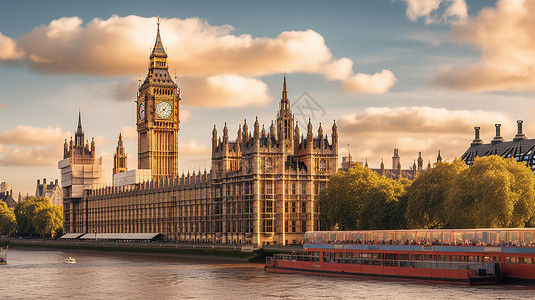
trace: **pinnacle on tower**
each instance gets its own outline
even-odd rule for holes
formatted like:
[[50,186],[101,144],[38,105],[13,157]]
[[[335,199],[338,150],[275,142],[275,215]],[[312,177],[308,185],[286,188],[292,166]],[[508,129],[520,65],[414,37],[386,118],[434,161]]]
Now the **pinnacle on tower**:
[[157,20],[157,34],[155,44],[152,52],[150,58],[152,58],[156,56],[163,57],[167,58],[167,55],[163,46],[163,44],[161,40],[160,31],[160,18],[158,15]]
[[77,132],[75,133],[79,133],[83,134],[82,126],[81,121],[81,112],[79,109],[79,117],[78,121]]

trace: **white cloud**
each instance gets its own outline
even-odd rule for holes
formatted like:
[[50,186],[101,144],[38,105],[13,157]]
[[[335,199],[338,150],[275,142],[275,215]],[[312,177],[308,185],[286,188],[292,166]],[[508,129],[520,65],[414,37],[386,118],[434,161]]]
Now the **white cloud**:
[[412,21],[416,21],[420,18],[424,18],[426,24],[435,23],[446,23],[462,21],[467,18],[467,6],[465,0],[401,0],[407,4],[406,16]]
[[241,107],[251,105],[262,106],[268,103],[273,99],[270,95],[266,84],[258,79],[243,77],[235,75],[214,75],[214,76],[195,78],[184,78],[183,81],[184,88],[180,90],[184,103],[190,106],[219,107]]
[[211,150],[211,148],[205,145],[201,145],[197,143],[198,142],[194,140],[192,141],[181,141],[179,144],[179,157],[182,156],[193,156],[202,155],[204,156],[209,154]]
[[[488,143],[494,135],[494,123],[502,123],[502,135],[506,138],[514,136],[516,123],[503,113],[498,112],[475,110],[450,110],[443,108],[419,107],[398,107],[394,108],[380,107],[367,108],[364,112],[345,115],[338,120],[340,140],[340,145],[351,145],[352,155],[355,159],[363,161],[367,157],[371,164],[379,165],[382,158],[387,159],[384,164],[389,168],[389,159],[392,155],[392,149],[398,148],[403,158],[402,163],[404,168],[412,167],[413,159],[417,158],[418,152],[423,152],[424,156],[434,161],[440,148],[443,157],[450,159],[461,156],[469,146],[474,137],[473,126],[480,126],[483,140]],[[340,156],[346,155],[344,150],[340,148]]]
[[57,166],[57,162],[62,158],[62,153],[63,149],[59,146],[48,146],[44,147],[15,147],[6,151],[7,152],[4,156],[0,158],[0,165],[7,166]]
[[0,61],[5,60],[7,61],[17,59],[21,57],[22,55],[23,54],[16,50],[17,46],[16,42],[12,39],[6,36],[4,36],[0,31]]
[[[209,80],[229,74],[246,78],[280,73],[284,70],[290,73],[301,72],[320,74],[329,80],[343,80],[351,77],[353,61],[347,58],[334,58],[322,35],[312,30],[281,32],[277,37],[253,37],[249,34],[232,35],[233,27],[228,25],[214,26],[199,18],[178,19],[163,19],[161,26],[161,33],[169,55],[170,66],[186,77],[203,77]],[[34,70],[46,73],[74,73],[100,75],[131,75],[145,73],[148,55],[147,51],[154,41],[155,18],[145,18],[131,15],[126,17],[113,16],[106,20],[96,18],[85,24],[79,17],[61,18],[35,28],[15,41],[7,37],[0,41],[0,48],[12,48],[21,49],[17,55],[10,54],[0,59],[5,61],[19,58]],[[116,87],[115,98],[126,99],[131,97],[134,84],[132,80],[127,84]]]
[[535,19],[532,15],[535,10],[535,1],[511,0],[500,0],[495,7],[482,9],[477,16],[469,18],[466,22],[452,26],[452,36],[465,43],[470,44],[481,50],[481,57],[479,62],[466,66],[449,67],[442,70],[433,81],[437,84],[452,89],[464,90],[477,92],[494,91],[504,91],[535,90],[535,30]]
[[24,125],[18,125],[14,130],[6,130],[0,134],[0,143],[7,144],[30,145],[62,145],[65,138],[70,138],[71,134],[70,132],[66,131],[59,127],[52,127],[40,128]]
[[371,75],[359,73],[351,76],[344,80],[342,82],[341,86],[343,90],[352,93],[386,93],[397,81],[397,80],[392,72],[388,70],[382,70],[382,72]]

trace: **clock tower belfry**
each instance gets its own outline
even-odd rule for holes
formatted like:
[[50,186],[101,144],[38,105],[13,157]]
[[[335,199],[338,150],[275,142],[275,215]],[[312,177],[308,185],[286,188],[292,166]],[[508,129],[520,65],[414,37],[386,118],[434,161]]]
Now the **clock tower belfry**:
[[149,58],[148,73],[144,81],[139,87],[136,104],[137,108],[138,155],[138,169],[150,169],[152,173],[152,178],[157,180],[176,177],[178,173],[178,139],[180,90],[169,74],[167,56],[161,40],[159,27],[160,21],[158,16],[156,42]]

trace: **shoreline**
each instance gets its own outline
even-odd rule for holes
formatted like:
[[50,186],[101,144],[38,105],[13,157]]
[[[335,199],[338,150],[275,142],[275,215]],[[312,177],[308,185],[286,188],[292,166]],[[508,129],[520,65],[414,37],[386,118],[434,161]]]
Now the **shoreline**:
[[70,251],[131,254],[140,255],[152,255],[164,257],[173,257],[191,259],[216,260],[240,263],[265,263],[265,256],[271,256],[276,253],[298,251],[303,248],[299,246],[286,246],[270,247],[271,249],[262,248],[243,251],[241,245],[207,244],[192,244],[162,243],[152,242],[148,243],[138,242],[102,242],[68,241],[33,239],[5,239],[0,239],[2,247],[8,246],[13,249],[38,250],[66,250]]

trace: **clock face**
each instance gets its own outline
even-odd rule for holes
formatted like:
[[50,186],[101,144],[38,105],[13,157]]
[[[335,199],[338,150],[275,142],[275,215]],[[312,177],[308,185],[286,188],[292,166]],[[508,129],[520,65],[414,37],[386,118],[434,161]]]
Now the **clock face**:
[[167,119],[168,118],[172,115],[172,107],[170,103],[165,101],[161,101],[163,102],[159,102],[156,107],[156,113],[159,118]]
[[142,120],[145,118],[145,108],[144,104],[140,104],[139,107],[138,116],[139,114],[139,119]]

